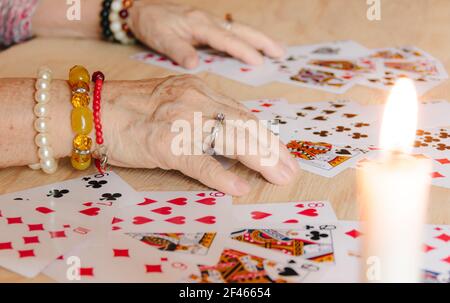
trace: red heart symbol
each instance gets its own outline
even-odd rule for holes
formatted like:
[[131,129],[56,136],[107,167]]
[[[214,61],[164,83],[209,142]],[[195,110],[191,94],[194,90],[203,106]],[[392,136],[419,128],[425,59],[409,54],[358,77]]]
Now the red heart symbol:
[[148,198],[144,198],[144,202],[139,203],[136,205],[143,206],[157,202],[158,201],[154,200]]
[[178,198],[177,198],[169,200],[166,202],[181,206],[186,204],[187,199],[182,197]]
[[114,231],[119,230],[122,228],[118,226],[113,226],[112,229]]
[[99,214],[100,208],[94,207],[93,208],[89,208],[84,210],[78,211],[82,214],[89,216],[97,216]]
[[165,220],[165,221],[175,224],[179,225],[181,224],[185,224],[185,217],[183,216],[179,216],[171,218]]
[[153,212],[163,215],[167,215],[171,214],[171,212],[172,208],[170,207],[163,207],[159,208],[151,210]]
[[213,216],[207,216],[200,218],[196,219],[196,221],[206,224],[214,224],[216,223],[215,219],[217,219]]
[[201,197],[205,197],[205,193],[198,193],[197,196]]
[[298,204],[296,204],[295,207],[304,208],[304,204],[302,203]]
[[93,205],[93,202],[87,202],[82,204],[85,205],[83,206],[89,207]]
[[160,57],[156,60],[159,61],[167,61],[168,59],[164,57]]
[[308,209],[298,212],[298,214],[312,217],[318,216],[317,210],[315,209],[309,208],[311,209]]
[[210,63],[211,63],[215,61],[212,59],[205,59],[204,62],[209,64]]
[[122,222],[123,220],[119,218],[115,217],[114,217],[111,223],[112,224],[116,224]]
[[51,209],[46,207],[37,207],[36,210],[37,211],[43,214],[48,214],[53,212],[55,211]]
[[298,223],[298,220],[294,219],[290,219],[283,222],[284,223]]
[[252,211],[254,212],[251,212],[252,218],[256,220],[262,219],[272,215],[273,214],[262,212],[256,211]]
[[133,218],[133,224],[138,225],[145,224],[153,221],[152,219],[140,216],[138,216]]
[[203,198],[205,199],[196,200],[195,202],[201,203],[205,205],[213,205],[217,204],[215,202],[215,198]]
[[241,68],[239,69],[243,72],[247,72],[252,70],[249,68]]

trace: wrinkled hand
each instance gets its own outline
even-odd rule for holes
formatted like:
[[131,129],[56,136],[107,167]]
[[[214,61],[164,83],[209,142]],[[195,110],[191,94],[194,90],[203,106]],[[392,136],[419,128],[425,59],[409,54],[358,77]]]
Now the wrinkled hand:
[[[232,195],[242,195],[248,193],[250,188],[247,182],[232,172],[225,170],[214,157],[201,153],[197,155],[188,154],[178,155],[173,152],[172,142],[177,133],[171,130],[174,121],[185,121],[192,126],[191,139],[187,144],[194,146],[203,146],[204,138],[196,138],[193,134],[200,126],[202,135],[210,135],[210,130],[204,130],[202,125],[194,125],[194,112],[202,113],[204,124],[208,120],[212,122],[217,113],[224,113],[226,117],[225,124],[220,133],[226,140],[218,140],[218,149],[226,150],[226,145],[233,141],[235,147],[226,156],[238,160],[248,167],[259,172],[270,182],[281,185],[289,183],[297,173],[298,165],[282,144],[268,144],[269,140],[279,143],[278,139],[269,132],[269,137],[250,132],[240,124],[232,122],[240,120],[247,121],[256,119],[239,103],[213,91],[199,78],[184,75],[152,80],[132,81],[105,81],[102,112],[102,119],[104,123],[104,136],[108,146],[108,151],[111,164],[125,167],[175,169],[201,182],[210,187]],[[252,135],[259,148],[257,154],[248,153],[243,154],[237,153],[237,146],[248,146]],[[261,158],[276,154],[278,160],[271,166],[265,165]],[[247,136],[230,136],[225,134],[229,127],[234,131],[243,131]]]
[[150,47],[168,56],[181,65],[187,68],[193,68],[197,66],[199,61],[194,46],[199,45],[208,45],[213,48],[226,53],[241,60],[246,63],[254,65],[261,64],[263,59],[259,51],[271,57],[279,57],[283,55],[284,51],[282,47],[264,34],[245,25],[233,21],[230,31],[224,28],[224,20],[197,9],[182,5],[166,3],[153,0],[136,1],[130,12],[130,27],[137,38]]

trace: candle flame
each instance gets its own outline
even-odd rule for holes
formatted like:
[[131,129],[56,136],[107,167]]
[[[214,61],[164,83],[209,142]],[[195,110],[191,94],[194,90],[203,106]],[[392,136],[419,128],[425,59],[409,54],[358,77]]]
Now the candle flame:
[[391,91],[385,106],[383,119],[381,128],[380,141],[380,146],[382,150],[389,151],[396,151],[406,153],[410,153],[412,149],[415,138],[417,125],[418,105],[418,100],[414,84],[412,80],[407,78],[400,78],[395,84]]

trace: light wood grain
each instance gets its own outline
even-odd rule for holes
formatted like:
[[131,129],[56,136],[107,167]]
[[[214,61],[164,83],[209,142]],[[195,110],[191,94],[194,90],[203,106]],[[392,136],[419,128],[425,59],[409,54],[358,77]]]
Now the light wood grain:
[[[450,0],[400,0],[392,1],[382,0],[382,21],[368,21],[366,17],[367,1],[355,0],[277,0],[239,0],[217,1],[197,0],[176,2],[188,3],[220,15],[231,11],[235,19],[252,25],[290,45],[315,43],[336,40],[353,39],[370,48],[403,45],[414,45],[424,49],[441,60],[449,71],[450,67],[450,21],[448,17]],[[131,60],[129,56],[143,49],[137,46],[125,47],[98,41],[36,39],[0,53],[0,77],[34,77],[36,69],[43,64],[50,66],[54,71],[55,77],[65,79],[69,68],[75,64],[83,64],[90,70],[103,70],[109,79],[136,79],[165,76],[173,72]],[[331,200],[339,219],[356,220],[358,216],[355,193],[355,170],[349,169],[331,180],[303,171],[292,185],[285,187],[270,185],[259,176],[240,165],[231,169],[249,180],[254,189],[248,196],[234,199],[234,203],[257,203],[299,200]],[[201,77],[213,87],[239,100],[267,97],[283,97],[294,103],[349,98],[365,104],[384,102],[387,92],[356,86],[343,95],[338,95],[276,83],[272,83],[258,88],[248,86],[208,73],[201,73]],[[206,188],[198,182],[171,171],[115,168],[116,172],[137,190],[200,190]],[[58,172],[50,176],[21,167],[0,170],[0,194],[12,192],[80,176],[85,173],[75,172],[65,159]],[[432,187],[428,223],[450,224],[450,189]],[[0,268],[0,282],[46,282],[51,280],[42,275],[32,280],[26,279]],[[422,100],[449,99],[450,81],[446,82],[423,96]]]

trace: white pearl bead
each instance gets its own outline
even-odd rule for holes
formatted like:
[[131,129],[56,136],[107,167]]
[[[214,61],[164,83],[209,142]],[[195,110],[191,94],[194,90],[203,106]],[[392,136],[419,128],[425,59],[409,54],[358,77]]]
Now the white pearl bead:
[[42,169],[45,173],[50,174],[54,173],[57,169],[57,165],[56,161],[52,158],[45,158],[40,161],[40,164]]
[[49,81],[53,80],[52,79],[52,74],[50,70],[40,70],[38,74],[38,78],[43,79]]
[[35,88],[38,90],[49,90],[50,88],[50,81],[43,79],[38,79],[35,84]]
[[124,41],[122,40],[126,39],[126,35],[123,31],[119,31],[119,32],[114,33],[115,38],[120,41]]
[[122,8],[122,4],[120,0],[116,0],[112,2],[111,6],[111,10],[115,12],[119,12]]
[[116,21],[117,22],[112,22],[110,26],[110,28],[113,33],[117,33],[122,31],[122,26],[120,22]]
[[49,145],[49,141],[48,134],[46,133],[40,133],[35,136],[35,144],[39,147],[47,146]]
[[110,14],[109,15],[109,19],[111,23],[119,21],[119,15],[116,13],[112,13]]
[[48,132],[48,126],[49,120],[45,118],[37,118],[34,123],[34,127],[37,132]]
[[28,167],[34,170],[39,170],[41,168],[40,163],[34,163],[36,164],[32,164],[28,165]]
[[47,117],[49,113],[48,109],[46,105],[41,103],[39,103],[35,105],[34,110],[34,114],[38,117]]
[[35,98],[36,102],[44,104],[48,103],[50,99],[50,92],[47,90],[37,90],[35,94]]
[[43,146],[38,149],[38,155],[41,160],[47,158],[53,158],[54,155],[53,150],[50,146]]

